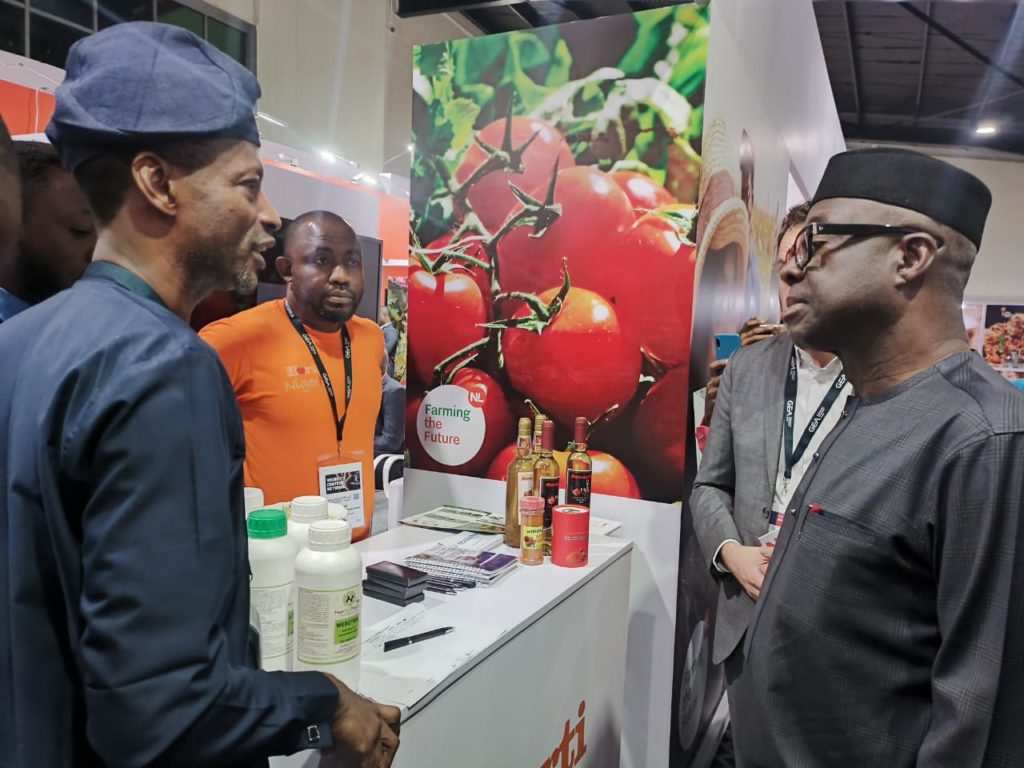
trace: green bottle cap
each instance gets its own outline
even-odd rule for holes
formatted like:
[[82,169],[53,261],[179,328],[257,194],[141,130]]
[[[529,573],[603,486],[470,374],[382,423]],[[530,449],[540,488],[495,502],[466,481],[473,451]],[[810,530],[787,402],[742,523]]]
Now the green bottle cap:
[[287,518],[284,510],[274,509],[258,509],[252,511],[247,518],[248,537],[256,539],[269,539],[287,536]]

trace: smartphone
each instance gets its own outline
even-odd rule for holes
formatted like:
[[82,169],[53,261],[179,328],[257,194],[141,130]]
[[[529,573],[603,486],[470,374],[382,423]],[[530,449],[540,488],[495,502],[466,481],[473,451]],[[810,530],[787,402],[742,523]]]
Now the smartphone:
[[715,338],[716,360],[722,360],[728,359],[741,345],[739,334],[716,334]]

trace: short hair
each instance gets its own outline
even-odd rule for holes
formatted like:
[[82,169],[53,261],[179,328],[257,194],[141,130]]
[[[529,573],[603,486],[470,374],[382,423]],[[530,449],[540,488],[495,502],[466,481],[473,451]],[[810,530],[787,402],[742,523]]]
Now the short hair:
[[281,237],[282,251],[283,255],[287,256],[287,247],[292,237],[292,233],[298,231],[302,224],[310,221],[325,220],[347,227],[354,232],[354,228],[342,217],[334,212],[323,210],[314,210],[300,214],[291,221],[286,227]]
[[23,189],[30,189],[38,190],[45,186],[51,172],[55,170],[64,170],[58,153],[54,147],[48,143],[35,141],[20,141],[15,143],[15,151],[19,165],[20,177]]
[[173,140],[155,145],[121,148],[105,153],[87,161],[74,170],[74,176],[89,202],[90,207],[98,224],[102,226],[110,223],[121,209],[132,183],[131,162],[141,152],[152,152],[171,164],[190,172],[197,170],[213,162],[227,144],[234,140],[215,138],[191,138],[186,140]]
[[776,254],[786,233],[792,228],[803,224],[807,219],[811,205],[809,201],[796,204],[788,210],[779,228],[776,243]]
[[13,174],[18,174],[18,161],[15,153],[14,142],[1,116],[0,118],[0,167]]

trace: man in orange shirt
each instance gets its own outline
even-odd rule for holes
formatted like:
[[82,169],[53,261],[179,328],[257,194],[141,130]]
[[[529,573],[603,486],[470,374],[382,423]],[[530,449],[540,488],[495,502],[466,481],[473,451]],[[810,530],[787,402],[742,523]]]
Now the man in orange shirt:
[[206,326],[200,335],[217,350],[230,378],[242,413],[246,443],[245,484],[261,488],[269,502],[287,501],[298,495],[321,494],[346,505],[355,539],[368,536],[373,507],[373,439],[381,398],[379,362],[384,352],[384,337],[375,322],[354,315],[364,290],[362,255],[355,231],[338,215],[317,210],[297,216],[284,234],[284,252],[275,265],[287,284],[286,299],[269,302]]

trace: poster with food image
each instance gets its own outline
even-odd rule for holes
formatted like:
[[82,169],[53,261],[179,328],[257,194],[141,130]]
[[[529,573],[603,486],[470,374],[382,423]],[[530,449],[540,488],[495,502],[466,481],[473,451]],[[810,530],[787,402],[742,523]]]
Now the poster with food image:
[[981,353],[983,349],[986,305],[982,303],[963,303],[962,310],[969,348]]
[[986,305],[984,334],[982,353],[985,359],[999,370],[1013,372],[1024,371],[1024,304],[1010,304],[990,303]]
[[665,502],[681,501],[685,452],[694,271],[697,262],[695,209],[700,181],[708,9],[691,4],[576,23],[417,47],[414,52],[412,218],[408,291],[408,383],[407,438],[411,467],[503,480],[514,451],[517,418],[543,413],[556,423],[555,452],[563,467],[575,417],[588,419],[588,447],[594,459],[593,492]]

